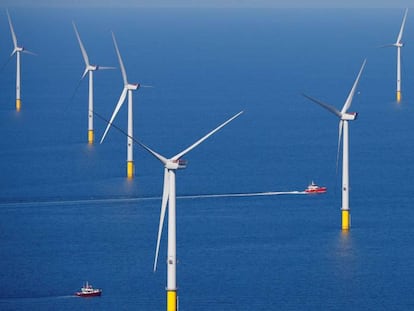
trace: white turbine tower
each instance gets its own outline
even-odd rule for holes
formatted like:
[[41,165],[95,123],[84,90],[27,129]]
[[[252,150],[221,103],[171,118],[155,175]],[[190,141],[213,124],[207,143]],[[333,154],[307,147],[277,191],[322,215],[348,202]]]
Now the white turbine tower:
[[85,64],[85,69],[83,74],[81,80],[89,73],[89,82],[88,117],[88,143],[93,145],[94,139],[94,131],[93,116],[94,112],[93,95],[93,72],[98,70],[115,69],[114,67],[104,67],[96,65],[92,65],[90,64],[88,55],[80,37],[79,33],[76,26],[74,22],[72,22],[76,36],[78,40],[81,51]]
[[34,53],[27,50],[22,46],[19,46],[17,40],[14,30],[9,12],[6,10],[7,15],[13,42],[14,46],[14,47],[13,51],[11,55],[12,57],[15,53],[16,55],[16,110],[20,112],[21,106],[21,70],[20,57],[20,53],[25,53],[35,55]]
[[402,46],[403,48],[402,38],[406,20],[407,15],[408,11],[408,7],[405,11],[402,22],[401,26],[397,39],[395,43],[387,46],[393,46],[397,48],[397,87],[396,96],[397,102],[401,102],[401,50]]
[[186,168],[187,161],[180,159],[212,135],[243,113],[243,111],[241,111],[213,130],[193,144],[181,152],[171,158],[167,158],[159,154],[143,144],[137,141],[135,141],[144,148],[160,161],[164,167],[164,180],[163,193],[157,241],[157,243],[154,264],[154,271],[156,270],[160,243],[166,208],[168,202],[168,240],[167,263],[167,285],[166,289],[167,293],[167,311],[177,311],[177,293],[176,270],[176,193],[175,178],[176,170]]
[[133,178],[134,174],[133,149],[133,109],[132,92],[140,88],[140,84],[132,84],[128,82],[126,71],[121,57],[115,37],[114,33],[112,33],[112,37],[118,58],[124,83],[124,87],[114,111],[100,142],[101,143],[103,142],[110,127],[118,112],[123,104],[128,94],[128,114],[127,147],[127,178]]
[[318,104],[332,113],[340,119],[339,124],[338,151],[338,156],[341,142],[342,131],[343,132],[343,136],[342,181],[342,230],[349,230],[350,226],[349,192],[349,144],[348,125],[348,121],[354,121],[357,117],[357,113],[348,112],[352,102],[359,80],[366,63],[365,59],[349,94],[341,111],[339,111],[334,107],[304,94],[305,97]]

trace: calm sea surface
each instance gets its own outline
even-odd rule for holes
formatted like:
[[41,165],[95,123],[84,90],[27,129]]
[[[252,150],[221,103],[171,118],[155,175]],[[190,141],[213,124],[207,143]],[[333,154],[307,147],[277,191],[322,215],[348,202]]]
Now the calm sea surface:
[[[72,97],[85,66],[70,22],[75,21],[92,63],[107,66],[118,66],[109,31],[115,32],[130,81],[152,86],[134,92],[134,136],[166,157],[173,156],[241,109],[246,113],[187,155],[188,169],[177,172],[177,214],[178,292],[181,310],[414,310],[413,280],[414,272],[414,162],[414,47],[414,16],[408,15],[403,51],[402,104],[395,103],[396,50],[377,48],[396,40],[404,10],[197,10],[193,9],[89,10],[9,10],[19,42],[38,56],[22,54],[22,111],[15,112],[15,58],[8,60],[13,47],[5,13],[0,15],[0,61],[5,65],[0,73],[0,310],[165,310],[166,265],[166,227],[162,239],[157,273],[152,272],[161,201],[163,166],[137,146],[134,150],[136,177],[129,182],[126,178],[126,136],[112,128],[103,144],[87,145],[87,78]],[[351,111],[360,112],[357,120],[350,123],[350,168],[352,229],[347,235],[340,231],[341,177],[335,171],[339,120],[300,95],[303,91],[341,109],[364,58],[368,59]],[[119,69],[95,73],[95,111],[109,119],[124,86]],[[325,195],[313,196],[294,194],[236,197],[205,197],[212,194],[302,191],[312,179],[329,189]],[[86,280],[104,291],[101,298],[80,300],[73,295]],[[126,130],[126,104],[114,123]],[[95,128],[98,142],[107,124],[96,117]]]

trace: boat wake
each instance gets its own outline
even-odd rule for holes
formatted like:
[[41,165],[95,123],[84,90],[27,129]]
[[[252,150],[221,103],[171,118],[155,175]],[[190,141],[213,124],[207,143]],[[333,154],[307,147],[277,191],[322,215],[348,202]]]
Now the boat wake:
[[195,195],[177,196],[177,199],[189,199],[208,198],[216,198],[237,197],[244,197],[265,196],[286,195],[295,195],[306,194],[306,192],[302,191],[287,191],[283,192],[262,192],[246,193],[242,193],[220,194],[213,194]]
[[49,296],[29,297],[20,297],[0,298],[0,302],[6,302],[21,301],[25,301],[29,302],[33,301],[46,300],[60,299],[77,298],[75,295],[63,295],[61,296]]
[[[0,207],[8,207],[39,206],[47,206],[82,204],[112,203],[133,202],[155,200],[161,200],[161,196],[155,196],[153,197],[138,197],[116,198],[94,198],[86,199],[50,200],[36,201],[14,202],[0,203]],[[188,195],[183,195],[175,197],[178,199],[192,199],[215,198],[247,197],[264,196],[291,195],[297,195],[308,194],[304,191],[271,191],[267,192],[238,193],[218,194],[210,194]]]

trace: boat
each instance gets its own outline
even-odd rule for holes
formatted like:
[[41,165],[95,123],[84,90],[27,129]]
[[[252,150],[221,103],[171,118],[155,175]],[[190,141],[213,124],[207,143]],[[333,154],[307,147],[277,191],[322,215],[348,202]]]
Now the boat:
[[93,288],[93,286],[87,282],[86,283],[81,289],[81,291],[74,293],[77,295],[75,296],[84,297],[90,297],[101,296],[102,292],[102,290],[100,289]]
[[318,194],[325,193],[327,190],[327,188],[322,186],[319,186],[312,181],[310,185],[306,188],[304,192],[308,194]]

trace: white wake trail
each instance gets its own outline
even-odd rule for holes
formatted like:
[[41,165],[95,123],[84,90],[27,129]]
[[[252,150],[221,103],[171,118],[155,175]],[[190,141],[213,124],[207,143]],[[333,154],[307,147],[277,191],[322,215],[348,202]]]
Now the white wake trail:
[[243,193],[221,194],[211,194],[199,195],[195,195],[177,196],[177,199],[189,199],[208,198],[215,198],[236,197],[244,197],[263,196],[267,196],[284,195],[288,195],[307,194],[303,191],[286,191],[282,192],[265,192]]
[[[25,207],[40,206],[73,205],[91,204],[104,203],[114,203],[133,202],[155,200],[161,200],[161,197],[157,197],[140,197],[118,198],[99,198],[64,200],[65,199],[59,200],[30,201],[20,202],[10,202],[0,203],[0,207]],[[307,194],[303,191],[272,191],[268,192],[239,193],[217,194],[186,195],[177,196],[177,199],[193,199],[216,198],[246,197],[263,196],[290,195],[296,195]]]

